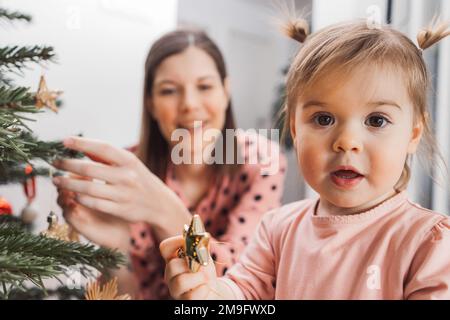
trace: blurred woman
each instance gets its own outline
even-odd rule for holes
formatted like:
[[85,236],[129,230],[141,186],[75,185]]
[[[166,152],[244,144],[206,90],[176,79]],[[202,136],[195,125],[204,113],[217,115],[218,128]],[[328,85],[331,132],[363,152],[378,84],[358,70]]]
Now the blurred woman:
[[[116,273],[119,278],[119,290],[143,299],[165,299],[170,297],[163,278],[164,262],[158,250],[159,243],[166,238],[179,234],[185,224],[189,224],[193,212],[199,214],[211,236],[211,256],[216,263],[217,275],[223,275],[236,260],[247,244],[263,213],[280,205],[286,164],[277,144],[258,134],[239,131],[230,139],[226,139],[227,130],[236,130],[231,103],[228,77],[223,56],[214,42],[203,31],[189,30],[177,30],[161,37],[152,47],[146,60],[141,137],[138,145],[127,151],[99,141],[73,137],[65,140],[66,147],[83,152],[93,160],[63,160],[54,164],[57,168],[68,171],[72,175],[53,179],[59,191],[58,201],[68,222],[86,238],[100,245],[118,249],[130,256],[131,268],[124,268]],[[184,140],[174,139],[180,133]]]

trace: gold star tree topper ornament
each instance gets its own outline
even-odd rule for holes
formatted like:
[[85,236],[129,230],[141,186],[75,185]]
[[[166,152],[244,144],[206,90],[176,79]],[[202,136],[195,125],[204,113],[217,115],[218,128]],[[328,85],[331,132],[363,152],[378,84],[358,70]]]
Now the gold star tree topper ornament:
[[35,97],[35,106],[39,109],[46,107],[50,109],[56,113],[58,112],[58,109],[56,105],[56,99],[64,92],[60,91],[50,91],[48,90],[44,76],[41,76],[39,84],[38,90]]
[[41,234],[50,238],[67,241],[72,241],[74,242],[79,241],[79,237],[76,231],[67,224],[59,224],[57,215],[51,211],[47,218],[49,225],[47,230],[41,233]]
[[178,250],[178,256],[181,258],[186,257],[188,265],[191,272],[197,272],[201,266],[206,266],[209,261],[209,246],[210,234],[204,230],[205,228],[198,214],[194,214],[191,221],[190,226],[184,225],[183,236],[185,240],[185,247]]

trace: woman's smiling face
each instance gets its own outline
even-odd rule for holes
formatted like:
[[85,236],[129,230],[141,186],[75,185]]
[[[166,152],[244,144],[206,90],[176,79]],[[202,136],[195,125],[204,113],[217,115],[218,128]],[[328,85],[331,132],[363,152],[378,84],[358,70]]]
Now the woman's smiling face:
[[151,100],[148,104],[151,114],[155,118],[164,137],[172,147],[179,142],[170,140],[175,129],[181,129],[190,134],[190,141],[182,141],[184,150],[189,150],[188,152],[201,154],[210,141],[203,141],[200,133],[208,129],[222,130],[225,122],[226,111],[229,104],[228,79],[222,80],[213,58],[201,49],[192,46],[180,53],[169,57],[162,62],[158,68],[155,77]]
[[343,75],[336,71],[319,79],[308,89],[300,95],[290,119],[290,127],[296,149],[300,169],[306,181],[321,197],[325,201],[334,206],[342,208],[362,208],[375,201],[382,200],[392,194],[404,167],[407,155],[416,151],[422,132],[422,124],[414,125],[414,110],[400,72],[392,68],[375,66],[357,68]]

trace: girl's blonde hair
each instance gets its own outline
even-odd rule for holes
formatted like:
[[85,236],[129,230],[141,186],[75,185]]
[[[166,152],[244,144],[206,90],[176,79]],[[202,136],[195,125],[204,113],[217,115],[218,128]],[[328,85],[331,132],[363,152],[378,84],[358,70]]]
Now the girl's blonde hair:
[[[368,64],[384,66],[388,65],[403,73],[409,95],[414,107],[414,124],[422,122],[424,127],[423,136],[424,141],[421,145],[420,153],[426,156],[431,168],[439,159],[446,168],[444,159],[439,151],[433,134],[431,120],[429,116],[427,102],[427,95],[430,84],[430,77],[423,56],[423,51],[449,35],[448,23],[438,23],[434,21],[429,28],[423,30],[417,35],[418,47],[408,37],[388,26],[373,27],[368,25],[365,21],[359,21],[335,24],[321,30],[308,37],[308,25],[303,19],[289,21],[284,27],[284,33],[290,37],[304,44],[297,54],[288,72],[286,87],[286,103],[283,111],[285,118],[284,135],[289,127],[289,122],[301,93],[314,84],[316,80],[333,70],[348,72],[354,68]],[[395,187],[397,191],[406,189],[411,175],[410,164],[411,157],[408,156],[401,176]]]

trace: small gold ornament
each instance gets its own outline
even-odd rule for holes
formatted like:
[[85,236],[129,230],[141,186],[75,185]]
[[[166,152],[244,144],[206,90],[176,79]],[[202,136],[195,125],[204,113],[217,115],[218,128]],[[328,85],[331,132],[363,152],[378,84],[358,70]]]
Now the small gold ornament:
[[58,109],[56,105],[56,99],[64,92],[60,91],[50,91],[48,90],[44,76],[41,76],[37,93],[36,92],[35,100],[36,98],[35,106],[40,109],[44,107],[46,107],[50,109],[56,113],[58,112]]
[[47,230],[41,233],[43,235],[52,238],[67,241],[71,241],[75,242],[79,241],[79,237],[77,232],[73,228],[66,224],[59,224],[57,215],[51,211],[47,218],[49,225]]
[[131,300],[130,294],[126,294],[118,296],[117,294],[118,292],[117,277],[115,277],[102,286],[99,283],[99,281],[89,282],[86,288],[85,299],[88,300]]
[[210,234],[204,230],[205,228],[198,214],[194,214],[191,221],[190,226],[184,225],[183,236],[185,239],[185,244],[184,248],[179,248],[177,253],[179,258],[186,258],[189,268],[191,272],[197,272],[201,266],[206,266],[209,261],[209,244]]

